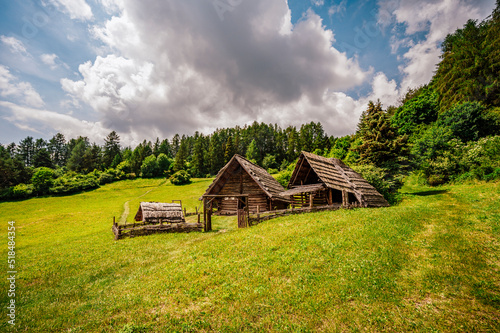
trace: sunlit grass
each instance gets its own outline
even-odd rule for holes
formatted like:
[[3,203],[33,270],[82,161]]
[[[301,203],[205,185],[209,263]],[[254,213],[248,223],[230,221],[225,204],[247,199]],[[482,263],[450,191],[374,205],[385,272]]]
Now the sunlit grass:
[[[409,182],[403,190],[404,199],[398,206],[378,209],[360,209],[315,213],[275,219],[247,229],[237,229],[235,217],[214,217],[214,231],[209,233],[163,234],[114,241],[111,229],[112,217],[120,218],[128,201],[130,210],[127,221],[132,221],[140,201],[169,201],[180,198],[190,212],[200,205],[198,200],[210,183],[211,179],[200,179],[187,186],[173,186],[160,179],[127,181],[107,185],[98,190],[66,197],[52,197],[0,204],[0,217],[5,226],[2,236],[6,239],[6,221],[16,220],[18,261],[18,331],[61,332],[157,331],[162,332],[215,331],[228,332],[389,331],[393,332],[412,331],[498,331],[500,308],[499,262],[500,250],[500,183],[486,183],[429,188]],[[5,292],[0,297],[4,305],[8,300]],[[2,280],[0,286],[6,291],[6,282]],[[0,327],[8,328],[5,320]],[[7,257],[4,246],[1,255]]]

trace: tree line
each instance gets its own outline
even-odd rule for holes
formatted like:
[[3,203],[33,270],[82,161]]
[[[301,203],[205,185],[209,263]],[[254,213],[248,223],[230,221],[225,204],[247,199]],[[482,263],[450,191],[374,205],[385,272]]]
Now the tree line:
[[298,128],[291,126],[284,129],[275,124],[254,123],[249,126],[219,129],[208,136],[198,132],[191,136],[176,135],[170,140],[144,141],[135,147],[122,147],[117,132],[112,132],[106,137],[103,147],[91,142],[85,137],[67,140],[59,133],[48,141],[27,137],[18,144],[0,145],[0,198],[17,198],[46,193],[61,194],[92,188],[116,180],[140,177],[158,177],[183,172],[182,176],[205,177],[215,175],[234,154],[240,154],[273,173],[278,173],[277,180],[286,185],[301,151],[311,152],[327,157],[339,158],[359,172],[391,202],[397,201],[397,189],[402,185],[404,177],[413,174],[430,185],[473,179],[490,180],[500,178],[500,62],[500,0],[490,17],[481,22],[471,20],[462,28],[447,36],[442,46],[442,56],[432,80],[424,86],[409,89],[397,105],[384,107],[380,101],[371,101],[362,115],[354,134],[338,138],[327,135],[320,123],[311,122]]
[[[86,137],[73,138],[67,141],[63,134],[58,133],[48,141],[26,137],[17,144],[0,145],[0,188],[6,193],[13,190],[17,186],[21,193],[21,197],[27,196],[26,191],[36,194],[40,192],[36,187],[30,188],[34,175],[39,171],[44,171],[48,179],[66,179],[65,184],[91,179],[90,188],[119,179],[142,177],[146,178],[168,176],[182,170],[187,171],[191,177],[209,177],[214,175],[236,154],[242,155],[273,172],[285,168],[296,159],[301,150],[324,152],[329,150],[334,139],[326,134],[321,123],[310,122],[297,128],[292,125],[284,129],[277,125],[254,122],[249,126],[219,129],[208,135],[197,132],[191,136],[177,134],[170,140],[157,138],[155,142],[145,140],[135,147],[122,147],[119,135],[113,130],[104,140],[104,146],[93,143]],[[48,185],[42,187],[46,193],[56,183],[53,181]],[[71,185],[72,190],[82,189]]]

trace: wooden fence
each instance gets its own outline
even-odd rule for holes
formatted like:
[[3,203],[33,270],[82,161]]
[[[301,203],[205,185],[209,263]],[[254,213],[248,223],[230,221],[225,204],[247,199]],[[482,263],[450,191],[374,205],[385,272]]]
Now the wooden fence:
[[297,208],[293,208],[280,210],[270,211],[262,212],[264,213],[251,214],[248,222],[249,226],[258,224],[258,223],[279,217],[288,216],[305,213],[324,211],[330,211],[337,210],[343,207],[341,204],[334,204],[336,205],[315,206],[311,207]]
[[154,224],[154,225],[141,222],[124,225],[119,225],[114,221],[112,228],[112,230],[115,236],[115,241],[127,237],[133,237],[153,234],[158,233],[181,233],[194,232],[194,231],[198,232],[203,231],[203,223],[185,223],[187,222],[176,223]]

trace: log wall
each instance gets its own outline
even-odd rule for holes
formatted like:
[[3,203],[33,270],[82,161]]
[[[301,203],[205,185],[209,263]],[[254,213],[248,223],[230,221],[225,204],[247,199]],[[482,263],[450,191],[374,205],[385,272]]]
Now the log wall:
[[238,199],[229,197],[232,195],[248,194],[249,210],[253,213],[257,212],[257,206],[260,206],[260,211],[264,211],[268,210],[268,198],[265,193],[243,169],[239,168],[239,170],[236,170],[226,182],[218,194],[221,195],[227,195],[229,198],[223,198],[219,203],[219,212],[222,214],[237,214],[238,204]]

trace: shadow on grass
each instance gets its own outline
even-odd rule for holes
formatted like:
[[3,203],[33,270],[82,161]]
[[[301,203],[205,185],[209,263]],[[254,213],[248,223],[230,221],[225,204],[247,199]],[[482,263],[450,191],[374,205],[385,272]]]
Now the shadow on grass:
[[443,194],[448,192],[448,190],[432,190],[430,191],[426,191],[410,193],[401,193],[407,195],[425,196],[429,196]]

